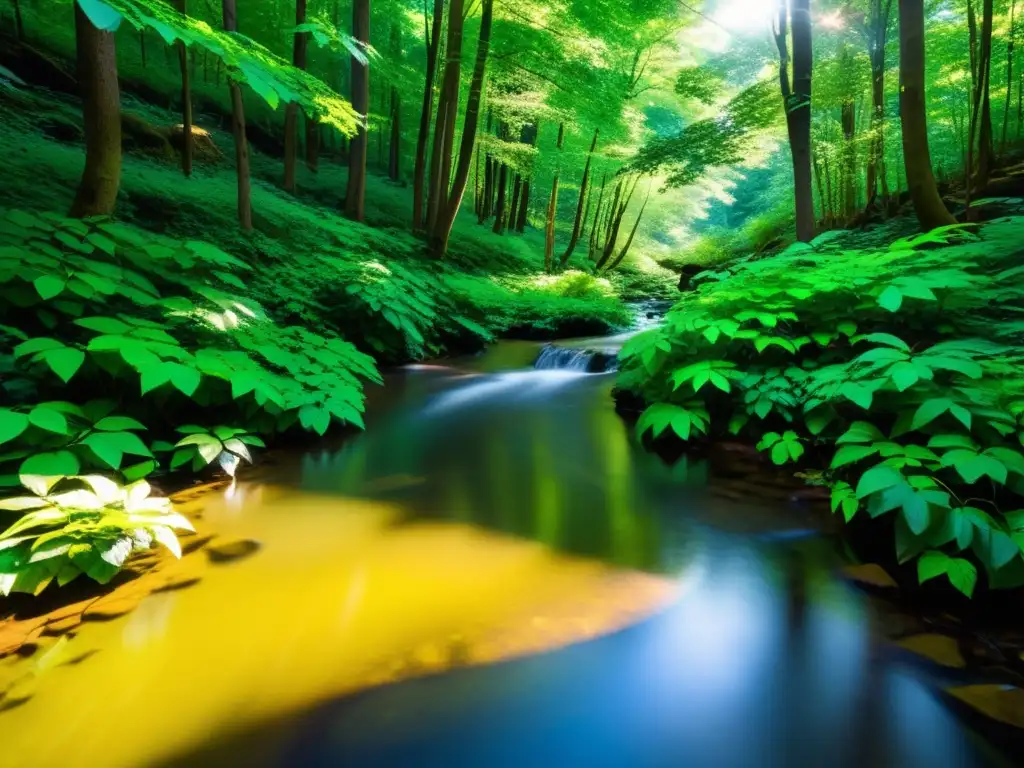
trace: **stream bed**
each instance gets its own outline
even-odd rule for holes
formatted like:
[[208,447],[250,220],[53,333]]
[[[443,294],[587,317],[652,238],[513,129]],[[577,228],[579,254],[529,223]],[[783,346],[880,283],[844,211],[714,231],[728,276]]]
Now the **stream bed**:
[[[426,768],[738,766],[985,766],[1006,764],[942,704],[932,675],[886,652],[872,607],[856,590],[834,577],[839,559],[807,509],[718,493],[704,465],[683,460],[671,467],[640,449],[609,397],[615,376],[578,365],[534,369],[541,344],[505,341],[478,358],[396,371],[371,399],[366,434],[273,463],[190,502],[200,532],[235,544],[236,557],[220,557],[200,548],[167,567],[180,570],[182,588],[154,592],[126,614],[95,615],[59,648],[48,642],[32,656],[0,661],[0,674],[32,690],[0,715],[0,766],[414,766]],[[58,653],[69,661],[39,664]]]

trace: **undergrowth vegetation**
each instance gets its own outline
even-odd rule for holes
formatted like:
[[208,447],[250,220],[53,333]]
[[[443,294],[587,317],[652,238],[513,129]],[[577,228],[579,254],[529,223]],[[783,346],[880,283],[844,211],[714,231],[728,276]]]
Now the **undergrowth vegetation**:
[[855,233],[828,233],[808,244],[796,243],[774,258],[744,260],[726,269],[698,276],[699,288],[674,305],[663,327],[639,335],[623,349],[619,387],[641,395],[649,405],[636,424],[639,435],[687,441],[736,435],[751,439],[778,465],[791,465],[812,483],[830,487],[833,510],[849,521],[858,515],[891,519],[899,562],[915,561],[921,583],[943,575],[967,596],[974,593],[981,570],[990,589],[1024,586],[1024,455],[1021,450],[1024,403],[1024,323],[1021,319],[1024,240],[1024,217],[1009,217],[980,225],[953,225],[879,246],[871,240],[858,246]]

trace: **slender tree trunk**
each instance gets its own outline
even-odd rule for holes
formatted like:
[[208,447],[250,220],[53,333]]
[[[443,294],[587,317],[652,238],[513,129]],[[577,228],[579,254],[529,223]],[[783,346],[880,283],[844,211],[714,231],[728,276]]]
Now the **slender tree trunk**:
[[481,21],[476,57],[464,122],[459,156],[451,191],[439,221],[438,229],[434,232],[435,252],[438,256],[443,256],[446,252],[450,235],[467,187],[474,146],[478,131],[480,107],[486,74],[486,68],[490,45],[490,37],[493,15],[493,0],[482,0]]
[[522,234],[525,230],[528,219],[528,213],[530,198],[531,180],[528,178],[524,180],[522,187],[520,204],[518,211],[518,215],[515,226],[515,232]]
[[925,231],[956,222],[945,207],[938,193],[931,165],[926,119],[924,11],[923,0],[899,0],[900,74],[900,108],[904,161],[908,185],[917,217]]
[[463,25],[464,21],[463,0],[449,0],[448,35],[446,42],[446,60],[443,72],[433,144],[427,206],[427,229],[431,234],[436,231],[439,214],[448,196],[451,177],[451,166],[454,144],[454,128],[459,105],[462,53]]
[[589,249],[589,257],[593,262],[596,238],[599,236],[599,224],[601,217],[607,178],[607,174],[603,174],[598,200],[593,220],[590,227],[590,235],[588,243]]
[[[252,230],[250,165],[243,100],[240,87],[233,81],[229,79],[229,89],[232,108],[232,129],[235,146],[237,185],[237,203],[239,222],[244,231]],[[223,25],[226,32],[237,32],[236,0],[222,0]]]
[[[289,102],[286,107],[285,115],[284,160],[284,189],[289,192],[294,193],[296,189],[296,170],[298,150],[298,105],[294,102]],[[293,65],[297,68],[302,70],[306,69],[308,38],[308,33],[302,32],[293,34]],[[295,0],[295,20],[296,26],[304,24],[306,20],[307,0]]]
[[[777,27],[775,36],[780,58],[780,82],[786,113],[788,132],[793,164],[796,229],[797,239],[808,243],[814,236],[814,219],[810,152],[812,44],[809,0],[793,0],[788,15],[786,0],[780,0]],[[788,72],[789,57],[787,47],[787,17],[792,16],[793,81],[790,87]]]
[[[359,125],[357,134],[350,139],[348,182],[345,204],[345,212],[348,217],[356,221],[363,221],[365,217],[365,195],[368,140],[368,125]],[[355,57],[351,57],[351,103],[356,112],[364,116],[368,114],[369,104],[369,66]],[[352,35],[356,40],[368,46],[370,41],[370,0],[354,0]]]
[[[190,75],[188,65],[186,48],[184,42],[179,40],[175,43],[178,59],[181,78],[181,92],[183,127],[182,132],[182,170],[185,177],[190,177],[192,173],[193,159],[193,138],[192,133],[193,121],[190,82]],[[187,15],[187,0],[176,0],[176,8],[183,15]]]
[[825,196],[821,174],[821,164],[818,158],[812,154],[812,164],[819,201],[820,217],[820,222],[822,229],[826,229],[826,205]]
[[69,215],[77,218],[113,214],[119,187],[121,167],[121,135],[119,90],[114,33],[97,30],[76,2],[74,6],[75,19],[77,72],[83,106],[83,119],[86,154],[85,167]]
[[[559,186],[559,169],[556,165],[552,183],[552,189],[548,207],[545,231],[545,271],[551,274],[554,270],[555,220],[557,213],[557,202]],[[564,124],[560,124],[557,139],[557,149],[561,151],[564,141]]]
[[580,190],[574,222],[569,244],[560,261],[560,268],[564,270],[569,262],[579,241],[583,221],[584,207],[588,191],[591,166],[593,155],[596,149],[599,134],[599,130],[595,129],[590,150],[588,154],[581,183]]
[[993,0],[983,0],[983,14],[979,66],[979,82],[981,102],[980,130],[978,144],[978,162],[977,185],[981,189],[987,184],[993,169],[994,161],[993,134],[990,98],[992,35],[994,8],[993,10]]
[[1007,48],[1007,55],[1006,94],[1000,144],[1000,153],[1006,153],[1008,124],[1013,88],[1013,61],[1015,42],[1015,10],[1016,0],[1011,0],[1010,13],[1010,27]]
[[497,192],[497,200],[495,206],[495,222],[492,228],[492,232],[496,234],[501,234],[505,227],[505,214],[508,178],[508,166],[502,162],[498,171]]
[[521,174],[516,173],[514,178],[512,195],[511,196],[511,205],[508,220],[510,228],[514,229],[518,220],[518,212],[520,201],[520,197],[522,185],[522,179]]
[[606,271],[610,272],[617,268],[627,256],[633,243],[651,195],[651,190],[649,186],[647,194],[639,212],[637,218],[625,244],[617,257],[612,264],[608,267]]
[[[432,26],[425,38],[429,40],[427,47],[427,66],[414,167],[413,200],[413,221],[414,229],[421,229],[424,224],[423,206],[425,191],[427,147],[429,137],[433,103],[433,94],[444,9],[444,0],[433,0],[433,21]],[[426,24],[426,8],[424,8],[424,21]]]
[[485,173],[483,194],[481,202],[480,212],[478,217],[481,224],[489,218],[491,213],[491,202],[493,198],[494,172],[492,158],[488,154],[485,164]]

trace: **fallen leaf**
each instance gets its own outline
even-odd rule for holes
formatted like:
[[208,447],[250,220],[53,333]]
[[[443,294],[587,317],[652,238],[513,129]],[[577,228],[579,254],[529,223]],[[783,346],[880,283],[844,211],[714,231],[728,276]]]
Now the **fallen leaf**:
[[959,645],[955,639],[947,636],[936,634],[924,634],[906,638],[895,643],[900,647],[917,654],[946,667],[958,668],[964,668],[966,664],[960,652]]

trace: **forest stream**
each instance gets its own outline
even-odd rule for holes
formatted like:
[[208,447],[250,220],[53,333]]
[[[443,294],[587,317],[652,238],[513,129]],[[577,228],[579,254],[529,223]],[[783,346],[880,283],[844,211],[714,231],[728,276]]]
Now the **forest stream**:
[[[28,679],[33,694],[0,714],[3,766],[257,765],[450,766],[973,766],[1001,764],[993,752],[942,705],[931,674],[884,652],[871,609],[855,589],[835,578],[835,547],[817,535],[807,511],[751,498],[749,505],[718,495],[703,466],[682,461],[672,468],[639,448],[609,397],[614,376],[587,372],[593,352],[612,356],[622,337],[544,347],[532,342],[503,342],[477,358],[396,370],[369,403],[369,431],[338,445],[282,461],[195,499],[200,530],[239,542],[225,554],[198,551],[167,567],[182,569],[184,588],[157,591],[126,615],[83,623],[63,648],[2,662],[4,679]],[[56,652],[72,663],[44,663]]]

